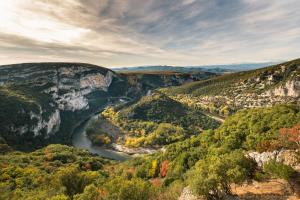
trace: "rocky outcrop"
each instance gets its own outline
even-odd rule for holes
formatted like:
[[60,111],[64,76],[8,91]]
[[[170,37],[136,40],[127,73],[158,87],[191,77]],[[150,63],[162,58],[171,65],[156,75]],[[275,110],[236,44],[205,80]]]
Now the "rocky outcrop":
[[178,200],[203,200],[204,198],[197,197],[197,196],[193,194],[193,193],[189,187],[185,187],[182,192]]
[[137,148],[129,148],[119,144],[114,143],[113,145],[112,143],[112,148],[117,151],[125,153],[131,155],[136,155],[136,156],[140,155],[151,154],[155,153],[160,149],[146,148],[141,147]]
[[266,94],[273,96],[288,97],[293,97],[295,98],[300,97],[300,81],[295,80],[291,80],[289,81],[288,81],[283,85],[275,88],[267,92]]
[[[49,118],[44,119],[41,112],[39,115],[32,113],[30,113],[30,116],[32,120],[37,120],[37,122],[35,126],[32,126],[30,131],[32,131],[35,137],[36,136],[40,135],[42,129],[45,129],[46,133],[46,137],[49,137],[50,134],[53,134],[59,130],[59,128],[61,121],[60,115],[60,111],[57,109],[51,114]],[[27,126],[27,129],[24,130],[27,130],[22,133],[27,132],[30,127]]]
[[263,153],[255,152],[251,152],[247,154],[247,156],[255,161],[259,167],[262,167],[263,165],[271,160],[275,160],[282,163],[290,166],[295,167],[298,165],[297,155],[295,151],[289,150],[283,150],[277,151],[278,150],[271,152],[261,152]]

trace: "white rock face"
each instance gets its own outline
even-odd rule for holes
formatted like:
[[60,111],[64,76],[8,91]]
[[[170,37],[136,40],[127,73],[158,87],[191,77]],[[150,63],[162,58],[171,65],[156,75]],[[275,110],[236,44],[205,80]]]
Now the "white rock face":
[[105,76],[99,73],[86,76],[80,79],[80,88],[100,89],[107,91],[108,88],[112,81],[112,74],[109,70]]
[[47,134],[49,134],[57,131],[59,128],[61,121],[60,115],[60,111],[57,109],[51,116],[48,121],[47,126],[46,124],[47,130]]
[[289,97],[299,97],[300,95],[300,81],[293,80],[291,81],[286,82],[286,84],[282,86],[280,86],[270,91],[269,94],[274,96]]
[[72,91],[72,92],[64,94],[64,95],[58,97],[58,99],[56,102],[58,103],[60,111],[61,110],[71,110],[71,111],[88,109],[89,108],[88,101],[81,93],[80,91],[78,92]]
[[31,132],[32,130],[34,132],[34,136],[37,136],[41,134],[41,132],[40,131],[45,128],[46,128],[47,136],[48,136],[51,134],[56,132],[59,128],[61,121],[60,115],[60,111],[58,109],[48,118],[50,119],[43,119],[42,117],[42,113],[39,114],[39,115],[32,113],[30,113],[30,115],[31,119],[35,119],[34,118],[38,120],[37,125],[31,128]]
[[257,152],[251,152],[246,155],[248,157],[252,159],[256,162],[259,167],[262,167],[263,165],[271,160],[275,160],[278,162],[284,163],[284,164],[288,165],[293,166],[297,165],[297,156],[295,152],[296,151],[288,150],[279,150],[281,151],[265,152],[261,153]]
[[[113,72],[103,68],[87,64],[73,63],[47,63],[29,64],[31,63],[12,66],[5,66],[0,69],[0,85],[4,85],[14,83],[30,88],[34,88],[34,95],[38,96],[39,95],[43,96],[47,94],[45,101],[40,101],[38,97],[35,105],[39,107],[38,110],[27,113],[21,108],[19,112],[24,115],[28,114],[32,122],[25,125],[21,125],[9,124],[9,130],[14,133],[21,136],[29,132],[33,132],[35,136],[39,136],[43,133],[47,137],[57,132],[61,124],[61,113],[65,111],[73,111],[87,110],[90,108],[88,96],[93,97],[92,93],[98,91],[107,91],[114,77],[117,76]],[[42,89],[35,90],[40,87]]]
[[[88,70],[84,68],[76,68],[76,69],[61,67],[57,72],[56,76],[58,77],[57,80],[53,80],[56,84],[56,86],[48,88],[44,92],[52,95],[53,100],[57,103],[60,110],[64,111],[68,111],[85,110],[89,109],[89,105],[88,100],[85,96],[96,90],[100,90],[107,91],[112,81],[113,77],[113,72],[109,71],[104,75],[100,73],[92,73],[88,74]],[[86,75],[80,75],[84,72],[87,73]],[[60,91],[64,91],[62,95]],[[77,78],[76,76],[82,76]]]
[[252,152],[247,155],[248,157],[253,159],[257,164],[260,167],[262,167],[264,163],[266,163],[271,160],[276,159],[277,156],[279,152],[278,151],[275,151],[271,152],[265,152],[261,153],[257,152]]
[[49,121],[45,121],[39,116],[32,116],[38,119],[38,123],[33,129],[36,136],[43,128],[47,128],[47,133],[48,135],[54,132],[58,131],[58,128],[61,122],[60,117],[60,111],[70,111],[85,110],[89,109],[89,104],[88,100],[85,96],[96,90],[100,90],[107,91],[112,81],[113,77],[113,73],[109,71],[104,75],[98,72],[96,73],[93,72],[89,73],[89,69],[82,67],[73,68],[67,67],[61,67],[56,71],[56,76],[52,81],[57,85],[44,90],[44,93],[51,94],[53,100],[57,104],[58,108],[54,114],[47,120]]

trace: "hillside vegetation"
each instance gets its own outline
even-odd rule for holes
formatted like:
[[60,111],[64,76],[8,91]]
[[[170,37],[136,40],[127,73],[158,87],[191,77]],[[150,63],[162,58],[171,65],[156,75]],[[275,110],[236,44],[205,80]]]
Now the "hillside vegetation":
[[[143,97],[137,102],[126,107],[122,106],[106,109],[101,113],[102,117],[99,120],[105,119],[119,128],[119,129],[123,134],[119,136],[119,142],[123,141],[126,146],[133,147],[148,146],[152,147],[164,145],[179,141],[189,136],[211,128],[216,128],[220,123],[202,113],[201,110],[196,109],[192,109],[160,93],[154,92],[153,94]],[[94,131],[89,129],[89,134],[97,133],[101,132],[100,127],[94,127]],[[94,122],[91,126],[95,126]],[[111,133],[107,133],[108,136]]]
[[[31,139],[34,137],[34,130],[28,131],[27,132],[26,127],[32,127],[37,123],[37,119],[33,120],[29,113],[33,116],[34,115],[38,115],[40,112],[40,106],[43,105],[45,112],[43,112],[43,118],[48,119],[50,115],[55,109],[48,105],[52,102],[50,96],[46,94],[40,94],[32,89],[20,87],[8,86],[0,86],[0,128],[1,126],[0,136],[5,137],[10,144],[13,140],[15,146],[20,147],[26,143],[31,145],[35,142]],[[43,139],[47,133],[46,127],[41,130],[40,136],[36,137],[35,141],[39,141],[40,145],[44,143]],[[23,140],[21,141],[17,139],[19,136],[18,130],[12,130],[12,127],[25,127],[19,130],[22,134]]]
[[210,112],[225,116],[234,112],[242,108],[270,106],[278,104],[293,103],[299,103],[300,91],[300,59],[260,69],[250,71],[228,74],[206,80],[186,84],[182,86],[163,89],[162,91],[174,99],[186,104],[203,108]]
[[[208,199],[222,199],[232,194],[231,184],[241,184],[251,180],[264,181],[273,178],[280,178],[286,180],[292,187],[299,174],[290,166],[272,159],[261,168],[257,167],[256,163],[245,155],[250,151],[256,150],[271,151],[287,148],[297,153],[299,166],[299,154],[295,150],[299,148],[297,141],[284,137],[281,133],[290,132],[289,129],[300,123],[300,110],[298,106],[281,105],[270,108],[263,108],[243,110],[228,118],[223,125],[214,130],[209,130],[185,140],[168,145],[165,151],[119,163],[100,158],[85,151],[61,145],[51,145],[45,148],[29,153],[16,152],[8,148],[1,151],[0,160],[0,181],[1,199],[47,199],[106,200],[118,199],[123,200],[141,200],[145,199],[174,200],[178,198],[184,186],[189,186],[195,194],[202,195]],[[264,149],[260,149],[260,144],[267,142],[275,145],[263,145]],[[5,140],[0,140],[2,144]]]
[[[257,167],[255,163],[246,156],[247,152],[256,151],[270,151],[284,149],[293,149],[295,150],[299,148],[295,141],[289,140],[280,134],[281,127],[292,127],[300,122],[300,114],[299,107],[295,106],[274,106],[276,107],[266,109],[262,108],[241,111],[226,120],[225,123],[215,130],[210,130],[198,135],[184,141],[169,145],[164,152],[159,153],[127,162],[128,167],[134,167],[134,176],[148,179],[150,178],[163,177],[162,184],[165,188],[171,186],[173,182],[181,182],[186,185],[189,185],[196,194],[205,196],[209,199],[223,199],[225,195],[231,194],[230,184],[234,183],[239,184],[249,180],[264,181],[275,177],[284,179],[288,181],[299,175],[292,167],[276,161],[271,161],[265,164],[264,168]],[[298,166],[300,159],[298,151]]]

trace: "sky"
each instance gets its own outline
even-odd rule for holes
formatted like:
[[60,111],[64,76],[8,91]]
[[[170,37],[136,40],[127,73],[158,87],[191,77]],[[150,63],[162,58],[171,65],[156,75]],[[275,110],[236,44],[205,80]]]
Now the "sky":
[[300,57],[300,0],[294,0],[62,0],[0,0],[0,64],[8,64],[26,62],[80,62],[96,64],[104,67],[121,66],[164,65],[186,66],[199,65],[264,62],[294,59]]

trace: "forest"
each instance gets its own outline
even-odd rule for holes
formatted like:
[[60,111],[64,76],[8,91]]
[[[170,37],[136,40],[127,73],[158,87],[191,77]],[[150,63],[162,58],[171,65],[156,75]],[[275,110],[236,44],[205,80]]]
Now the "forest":
[[299,136],[300,110],[298,106],[290,105],[279,105],[269,108],[261,108],[241,110],[227,119],[220,127],[205,131],[188,139],[168,145],[165,151],[142,157],[130,159],[124,162],[118,162],[101,158],[82,150],[62,145],[51,145],[31,153],[16,152],[4,145],[5,141],[1,140],[1,144],[0,199],[69,199],[84,200],[93,199],[97,200],[102,199],[136,200],[145,199],[177,199],[184,187],[189,186],[195,194],[201,195],[209,199],[222,199],[232,194],[231,185],[254,181],[264,181],[274,178],[279,178],[289,181],[293,186],[293,182],[298,173],[291,167],[272,159],[261,168],[247,156],[247,152],[254,151],[270,151],[286,148],[293,150],[299,149]]

